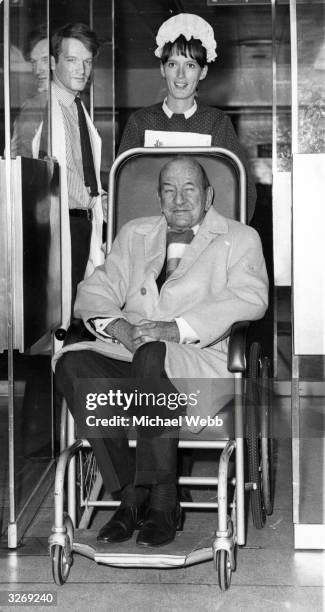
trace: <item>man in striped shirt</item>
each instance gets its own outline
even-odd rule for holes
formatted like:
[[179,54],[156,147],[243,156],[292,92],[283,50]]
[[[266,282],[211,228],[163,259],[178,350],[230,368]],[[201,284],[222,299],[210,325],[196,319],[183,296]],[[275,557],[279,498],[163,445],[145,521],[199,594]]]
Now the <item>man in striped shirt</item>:
[[[66,200],[62,207],[68,205],[69,222],[71,238],[71,300],[73,305],[78,283],[84,278],[92,246],[96,238],[96,245],[92,260],[93,266],[88,271],[103,262],[103,254],[101,250],[101,233],[103,216],[101,202],[102,189],[100,183],[100,138],[80,98],[80,93],[84,90],[91,75],[94,59],[98,52],[99,44],[95,33],[82,23],[72,23],[65,25],[55,32],[51,40],[52,50],[51,63],[52,77],[52,153],[60,162],[61,180],[61,199]],[[60,129],[64,139],[57,136]]]

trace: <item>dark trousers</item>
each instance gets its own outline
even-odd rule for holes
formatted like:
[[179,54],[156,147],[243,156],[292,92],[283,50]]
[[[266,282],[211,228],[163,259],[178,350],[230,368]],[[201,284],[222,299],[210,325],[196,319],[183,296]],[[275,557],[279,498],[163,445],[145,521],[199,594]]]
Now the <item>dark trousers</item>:
[[[71,274],[72,290],[71,295],[72,313],[76,295],[78,283],[83,280],[89,256],[92,227],[92,221],[86,217],[75,217],[70,215],[71,252]],[[64,267],[65,263],[63,260],[62,264]]]
[[[126,428],[118,425],[101,431],[102,437],[88,438],[93,449],[107,492],[119,490],[127,484],[142,485],[151,485],[163,483],[176,483],[177,461],[177,449],[179,433],[179,426],[167,426],[147,427],[141,424],[137,428],[136,461],[128,445]],[[69,408],[77,423],[86,416],[83,403],[75,400],[75,391],[78,380],[96,378],[96,391],[106,393],[108,389],[119,389],[123,392],[123,379],[125,379],[125,389],[129,390],[130,378],[137,381],[136,387],[151,394],[155,397],[162,392],[167,396],[172,393],[174,399],[177,392],[165,373],[164,365],[166,348],[164,342],[151,342],[142,346],[135,352],[132,363],[122,362],[91,351],[68,352],[61,357],[56,367],[56,383],[59,390],[66,398]],[[166,406],[157,406],[152,402],[148,405],[133,406],[127,411],[127,416],[134,415],[147,417],[159,416],[162,420],[176,418],[185,411],[180,407],[172,411]],[[109,405],[105,407],[105,417],[109,418],[124,414],[119,406]]]

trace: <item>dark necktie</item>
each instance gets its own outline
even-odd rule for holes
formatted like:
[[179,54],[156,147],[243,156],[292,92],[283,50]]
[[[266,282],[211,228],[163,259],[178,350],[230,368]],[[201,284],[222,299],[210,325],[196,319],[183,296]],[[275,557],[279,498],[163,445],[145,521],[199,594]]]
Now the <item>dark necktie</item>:
[[50,155],[48,143],[49,143],[49,123],[48,118],[49,108],[48,103],[46,103],[42,116],[41,120],[43,123],[41,134],[39,149],[38,158],[43,159]]
[[91,196],[99,196],[98,190],[91,145],[89,133],[85,115],[82,105],[80,97],[76,96],[75,101],[77,107],[81,146],[84,180],[86,187],[89,187]]
[[169,249],[170,245],[179,245],[181,250],[182,245],[188,245],[192,240],[194,236],[194,233],[192,229],[188,229],[183,231],[178,232],[173,230],[168,230],[167,235],[167,253],[166,276],[167,279],[176,269],[180,261],[184,251],[184,248],[181,256],[177,256],[177,249],[173,249],[175,253],[171,253]]

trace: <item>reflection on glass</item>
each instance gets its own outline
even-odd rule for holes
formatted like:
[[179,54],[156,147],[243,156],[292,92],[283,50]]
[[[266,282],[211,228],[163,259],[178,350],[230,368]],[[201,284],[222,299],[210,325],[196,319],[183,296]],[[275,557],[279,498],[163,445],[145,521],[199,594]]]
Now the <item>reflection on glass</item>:
[[297,7],[298,85],[298,146],[299,153],[325,153],[325,1],[316,3],[312,2]]
[[[0,380],[0,384],[5,385],[8,379],[7,354],[1,351],[7,346],[7,334],[8,324],[6,316],[7,302],[6,288],[7,290],[6,277],[7,262],[6,260],[7,248],[5,227],[6,229],[6,205],[5,198],[1,196],[0,201]],[[9,518],[9,512],[8,508],[9,504],[8,495],[9,490],[8,481],[8,474],[9,470],[8,459],[8,398],[4,395],[0,395],[0,462],[1,470],[0,474],[1,480],[0,494],[1,498],[0,505],[0,536],[6,530]],[[5,140],[4,133],[3,92],[3,52],[0,55],[0,68],[1,80],[0,91],[1,119],[1,128],[0,132],[1,138],[0,146],[2,152]],[[3,4],[0,4],[0,48],[3,49]],[[0,184],[4,186],[4,176],[3,169],[0,162]]]
[[[27,500],[36,490],[52,458],[52,407],[51,354],[50,347],[34,355],[28,350],[36,333],[34,329],[36,324],[43,324],[43,319],[46,315],[47,288],[42,285],[44,274],[49,268],[50,234],[48,212],[52,203],[58,207],[50,190],[52,176],[45,161],[23,159],[21,165],[18,160],[11,163],[13,187],[10,201],[6,205],[10,206],[13,214],[13,228],[5,227],[9,237],[15,231],[15,238],[11,245],[11,275],[14,281],[11,291],[14,296],[14,314],[9,333],[13,332],[12,345],[16,348],[16,330],[22,325],[25,343],[24,352],[15,349],[8,362],[10,367],[9,382],[13,379],[12,392],[9,396],[9,415],[14,427],[9,438],[10,462],[11,494],[11,517],[13,510],[15,520],[24,507],[24,515],[28,517],[37,496],[33,497],[33,502],[26,505]],[[37,157],[41,141],[42,125],[48,125],[46,119],[48,106],[47,99],[49,84],[49,47],[46,2],[29,3],[10,3],[9,35],[10,49],[10,71],[5,76],[6,85],[10,85],[11,157],[21,156],[29,158]],[[18,526],[24,522],[19,517]]]
[[275,15],[274,40],[273,42],[275,46],[274,50],[276,66],[276,76],[275,89],[277,106],[275,118],[276,124],[276,151],[277,155],[276,164],[276,170],[279,172],[291,172],[291,72],[290,67],[291,63],[290,44],[290,9],[289,5],[277,5]]
[[[26,56],[30,66],[31,73],[33,80],[32,85],[31,94],[24,102],[14,122],[11,146],[11,154],[13,158],[19,155],[26,157],[38,157],[40,148],[45,154],[48,152],[47,135],[47,130],[41,128],[48,123],[46,117],[48,110],[47,101],[48,97],[49,77],[49,44],[46,25],[42,24],[30,33],[27,45],[27,51]],[[42,139],[47,141],[42,143]]]
[[299,150],[300,153],[325,153],[325,86],[315,81],[301,86],[299,89],[299,116],[298,120]]
[[38,36],[41,38],[32,40],[31,46],[30,59],[36,87],[38,92],[47,91],[49,84],[49,50],[47,37],[43,27],[42,26],[43,33],[43,37],[41,29]]
[[277,130],[276,134],[277,140],[277,170],[280,172],[291,172],[291,116],[290,112],[285,112],[281,114],[278,111],[277,122]]
[[111,1],[107,1],[101,6],[99,2],[95,2],[93,8],[93,28],[101,42],[100,54],[96,60],[93,83],[94,83],[93,95],[94,111],[94,121],[102,139],[102,160],[101,164],[102,176],[102,184],[106,189],[109,171],[115,156],[114,145],[114,117],[113,82],[112,30],[113,32]]

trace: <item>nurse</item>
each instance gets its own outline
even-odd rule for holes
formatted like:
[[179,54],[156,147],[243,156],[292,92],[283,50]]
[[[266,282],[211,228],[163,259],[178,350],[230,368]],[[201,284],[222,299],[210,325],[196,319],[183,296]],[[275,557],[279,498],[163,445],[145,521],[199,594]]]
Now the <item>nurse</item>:
[[139,110],[131,115],[124,130],[118,153],[137,147],[191,146],[206,147],[213,146],[226,148],[236,154],[244,163],[247,174],[247,189],[248,219],[252,219],[256,198],[256,190],[245,154],[239,142],[229,117],[220,109],[205,105],[196,99],[199,82],[207,78],[208,66],[217,56],[213,28],[202,18],[193,14],[179,14],[172,17],[162,24],[156,37],[157,47],[155,54],[160,60],[160,69],[167,86],[167,96],[163,102]]

